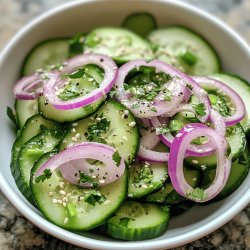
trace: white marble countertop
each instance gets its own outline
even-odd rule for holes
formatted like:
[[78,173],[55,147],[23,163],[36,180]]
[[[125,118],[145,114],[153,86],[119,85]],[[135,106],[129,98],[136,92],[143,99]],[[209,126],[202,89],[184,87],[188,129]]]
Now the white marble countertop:
[[[80,248],[65,243],[43,232],[37,228],[20,215],[15,209],[0,192],[0,250],[11,250],[15,249],[26,250],[39,249],[54,250],[73,249],[75,250]],[[31,19],[35,17],[39,14],[53,7],[65,2],[70,2],[67,0],[0,0],[0,50],[22,26],[26,24]],[[180,250],[205,249],[216,249],[237,250],[250,249],[250,204],[246,209],[239,214],[230,222],[215,232],[201,239],[194,242],[178,248]],[[182,1],[191,3],[219,17],[236,30],[250,43],[250,0],[182,0]]]

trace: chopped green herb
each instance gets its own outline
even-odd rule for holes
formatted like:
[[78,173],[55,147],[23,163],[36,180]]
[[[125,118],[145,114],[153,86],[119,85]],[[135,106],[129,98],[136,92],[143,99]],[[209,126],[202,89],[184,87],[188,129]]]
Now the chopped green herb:
[[152,106],[151,111],[156,112],[157,112],[157,110],[154,106],[153,108]]
[[181,130],[184,125],[184,123],[179,120],[174,119],[170,121],[169,126],[170,132],[174,134],[175,133],[176,133],[180,130]]
[[210,93],[209,94],[209,98],[214,109],[215,109],[224,117],[230,116],[231,114],[229,106],[230,105],[228,101],[221,95],[217,95]]
[[151,169],[148,164],[142,163],[143,164],[138,174],[134,177],[133,182],[134,183],[141,183],[139,182],[147,183],[151,183],[153,179],[153,174]]
[[160,126],[162,127],[157,127],[156,129],[156,133],[157,135],[164,134],[162,135],[170,133],[170,129],[169,128],[165,126]]
[[198,187],[192,190],[192,192],[188,191],[187,192],[187,196],[197,199],[202,200],[206,199],[207,195],[204,191],[204,190]]
[[123,227],[127,227],[129,222],[131,219],[126,217],[122,217],[124,218],[120,218],[119,223],[119,225]]
[[82,69],[79,69],[76,71],[68,75],[70,77],[68,78],[75,79],[82,78],[85,74],[85,69],[81,68]]
[[89,175],[84,173],[79,173],[79,182],[84,183],[88,182],[92,182],[93,180],[92,176]]
[[81,95],[80,91],[76,85],[72,84],[71,84],[64,87],[63,92],[58,95],[58,96],[60,99],[65,101],[68,100],[74,99],[80,96]]
[[172,99],[172,95],[171,91],[165,88],[163,91],[164,95],[164,100],[167,101],[171,101]]
[[210,94],[209,93],[209,98],[212,105],[215,105],[217,103],[218,97],[216,95]]
[[102,39],[101,38],[97,36],[97,34],[93,32],[94,33],[92,33],[86,37],[85,44],[88,48],[89,47],[93,48],[97,46],[99,44],[100,44]]
[[188,51],[184,51],[186,52],[180,55],[180,59],[185,63],[190,66],[194,66],[198,60],[197,56],[191,52],[187,50]]
[[52,173],[50,169],[46,169],[42,172],[44,173],[39,176],[37,178],[36,176],[35,183],[43,182],[47,179],[51,179],[50,178],[52,175]]
[[201,103],[197,104],[193,104],[193,106],[197,115],[202,116],[206,115],[206,112],[204,103]]
[[69,57],[72,57],[78,54],[82,54],[83,52],[83,47],[85,36],[83,34],[79,33],[77,34],[69,40]]
[[85,203],[86,202],[92,205],[93,206],[95,206],[96,202],[100,204],[102,204],[106,199],[106,197],[98,191],[96,190],[92,190],[91,193],[89,193],[85,199]]
[[96,122],[89,125],[87,129],[88,129],[88,134],[87,138],[89,141],[93,141],[98,142],[105,143],[105,141],[101,136],[102,134],[107,132],[110,126],[110,121],[109,121],[103,116],[103,112],[102,114],[100,114]]
[[139,108],[140,104],[139,106],[139,103],[133,103],[132,105],[132,109],[135,109]]
[[188,84],[186,84],[186,87],[191,90],[193,90],[193,89],[192,85]]
[[120,164],[121,162],[121,157],[118,151],[115,151],[112,157],[112,158],[116,163],[117,168]]

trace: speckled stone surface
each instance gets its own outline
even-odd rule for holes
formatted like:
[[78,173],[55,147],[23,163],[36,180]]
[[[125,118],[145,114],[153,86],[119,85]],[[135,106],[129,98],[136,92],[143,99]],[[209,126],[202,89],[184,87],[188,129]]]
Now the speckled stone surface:
[[[80,248],[68,244],[56,239],[37,228],[20,215],[0,192],[0,250],[26,250],[31,249],[61,250],[65,249],[76,250]],[[230,222],[215,232],[199,240],[176,249],[181,250],[203,249],[236,250],[250,249],[250,204],[246,209],[239,214]],[[45,11],[64,2],[70,2],[66,0],[0,0],[0,50],[17,31],[32,18]],[[250,0],[182,0],[188,2],[208,11],[222,19],[232,27],[238,31],[250,43]]]

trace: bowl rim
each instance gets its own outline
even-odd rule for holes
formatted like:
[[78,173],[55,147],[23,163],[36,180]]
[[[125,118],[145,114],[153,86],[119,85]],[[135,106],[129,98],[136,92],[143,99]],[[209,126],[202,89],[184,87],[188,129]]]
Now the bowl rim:
[[[224,213],[223,213],[215,219],[204,225],[189,232],[169,238],[152,241],[126,242],[111,242],[94,239],[84,236],[79,235],[61,228],[55,225],[38,214],[22,201],[22,199],[18,196],[5,179],[2,173],[0,171],[0,189],[10,202],[15,206],[17,210],[35,225],[44,231],[64,241],[78,246],[99,249],[143,249],[147,250],[177,247],[198,239],[214,231],[229,221],[248,205],[250,201],[250,188],[246,190],[239,200]],[[12,47],[34,27],[55,14],[58,14],[69,8],[73,8],[79,5],[96,2],[104,2],[104,0],[79,0],[62,4],[47,11],[46,11],[30,21],[22,28],[9,40],[7,45],[3,49],[0,54],[0,68]],[[152,2],[156,2],[163,3],[185,9],[193,13],[206,19],[222,29],[237,41],[245,52],[250,55],[250,48],[247,42],[234,30],[218,18],[199,8],[185,2],[170,0],[141,0],[139,1]],[[117,0],[105,0],[105,2],[113,2]],[[126,0],[126,2],[131,2],[134,0]]]

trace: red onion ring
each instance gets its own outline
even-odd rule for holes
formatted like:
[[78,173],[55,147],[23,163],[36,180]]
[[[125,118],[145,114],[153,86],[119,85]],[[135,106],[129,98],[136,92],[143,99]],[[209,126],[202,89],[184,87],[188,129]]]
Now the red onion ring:
[[[85,142],[80,144],[75,145],[64,150],[55,155],[42,165],[35,175],[36,177],[42,174],[45,169],[49,169],[53,171],[60,168],[63,177],[68,181],[73,184],[78,185],[85,187],[91,187],[93,183],[89,182],[83,183],[79,182],[79,170],[83,173],[93,177],[93,179],[97,178],[99,180],[98,185],[105,185],[115,181],[122,176],[125,169],[125,163],[123,157],[118,165],[113,159],[113,155],[117,150],[105,144],[98,143],[94,142]],[[86,161],[88,159],[92,159],[100,161],[105,165],[100,167],[91,164]]]
[[[198,145],[194,144],[190,144],[187,149],[186,156],[198,156],[198,157],[210,155],[214,152],[215,149],[213,144],[209,141],[204,144]],[[224,136],[226,131],[226,126],[223,118],[219,113],[219,112],[213,109],[211,109],[210,115],[210,119],[212,123],[214,126],[215,130],[219,135]],[[172,142],[173,144],[174,136],[170,133],[168,133],[163,135],[159,135],[159,137],[163,143],[169,147],[172,147]],[[195,113],[191,105],[186,104],[182,106],[181,105],[182,109],[177,107],[178,112],[184,111],[188,111],[194,113]],[[156,116],[155,118],[151,119],[151,122],[155,129],[162,126],[162,124]],[[180,131],[176,136],[177,138],[180,134]]]
[[[225,138],[217,133],[215,130],[211,129],[202,124],[197,123],[193,123],[185,126],[180,132],[180,136],[174,138],[170,151],[168,165],[168,170],[172,185],[179,194],[187,198],[196,202],[205,202],[215,197],[222,190],[228,179],[230,172],[231,166],[231,162],[226,156],[227,146],[227,142]],[[200,136],[205,136],[209,137],[214,144],[216,148],[217,154],[217,165],[216,174],[215,178],[213,182],[208,188],[204,190],[204,196],[202,199],[190,195],[195,190],[187,182],[184,176],[183,169],[183,162],[185,155],[186,150],[188,146],[191,141]]]
[[35,99],[39,97],[43,93],[43,89],[41,86],[42,83],[43,85],[43,80],[42,80],[40,75],[36,74],[34,74],[32,75],[23,77],[16,83],[13,89],[14,95],[16,99],[29,100]]
[[169,157],[169,153],[159,152],[149,149],[145,148],[142,146],[140,146],[140,148],[137,154],[137,157],[142,160],[152,162],[163,163],[168,161]]
[[[107,56],[94,54],[83,54],[70,59],[63,64],[66,65],[61,72],[54,73],[54,76],[44,83],[44,94],[49,103],[51,103],[55,108],[65,110],[73,109],[85,106],[90,104],[98,100],[107,94],[111,89],[115,83],[118,71],[117,66],[113,60]],[[60,88],[65,83],[60,79],[60,75],[67,74],[71,73],[87,64],[94,64],[104,69],[104,78],[100,85],[100,87],[87,94],[84,96],[78,97],[72,100],[64,101],[57,97],[55,88]]]
[[[153,61],[148,63],[144,60],[137,60],[126,63],[119,68],[119,73],[117,79],[117,86],[118,98],[121,102],[123,104],[136,116],[140,118],[149,118],[161,115],[174,109],[182,101],[185,90],[185,84],[184,80],[179,78],[177,73],[175,69],[169,65],[166,64],[165,67],[157,61]],[[135,99],[130,101],[129,97],[124,88],[124,82],[126,77],[131,70],[135,68],[139,68],[141,66],[155,67],[157,71],[161,71],[165,73],[170,74],[174,79],[165,85],[172,90],[172,99],[169,101],[165,101],[161,100],[162,93],[159,93],[156,97],[153,103],[146,101],[142,101]],[[132,108],[134,104],[139,104],[139,107]],[[153,107],[157,110],[152,110]]]
[[230,98],[234,103],[234,105],[236,109],[235,113],[233,115],[229,117],[224,117],[225,122],[227,126],[230,126],[235,124],[241,121],[245,116],[245,107],[244,103],[239,95],[232,89],[228,86],[222,82],[208,77],[194,76],[195,77],[191,77],[203,88],[204,88],[208,85],[214,87],[218,90],[222,92]]

